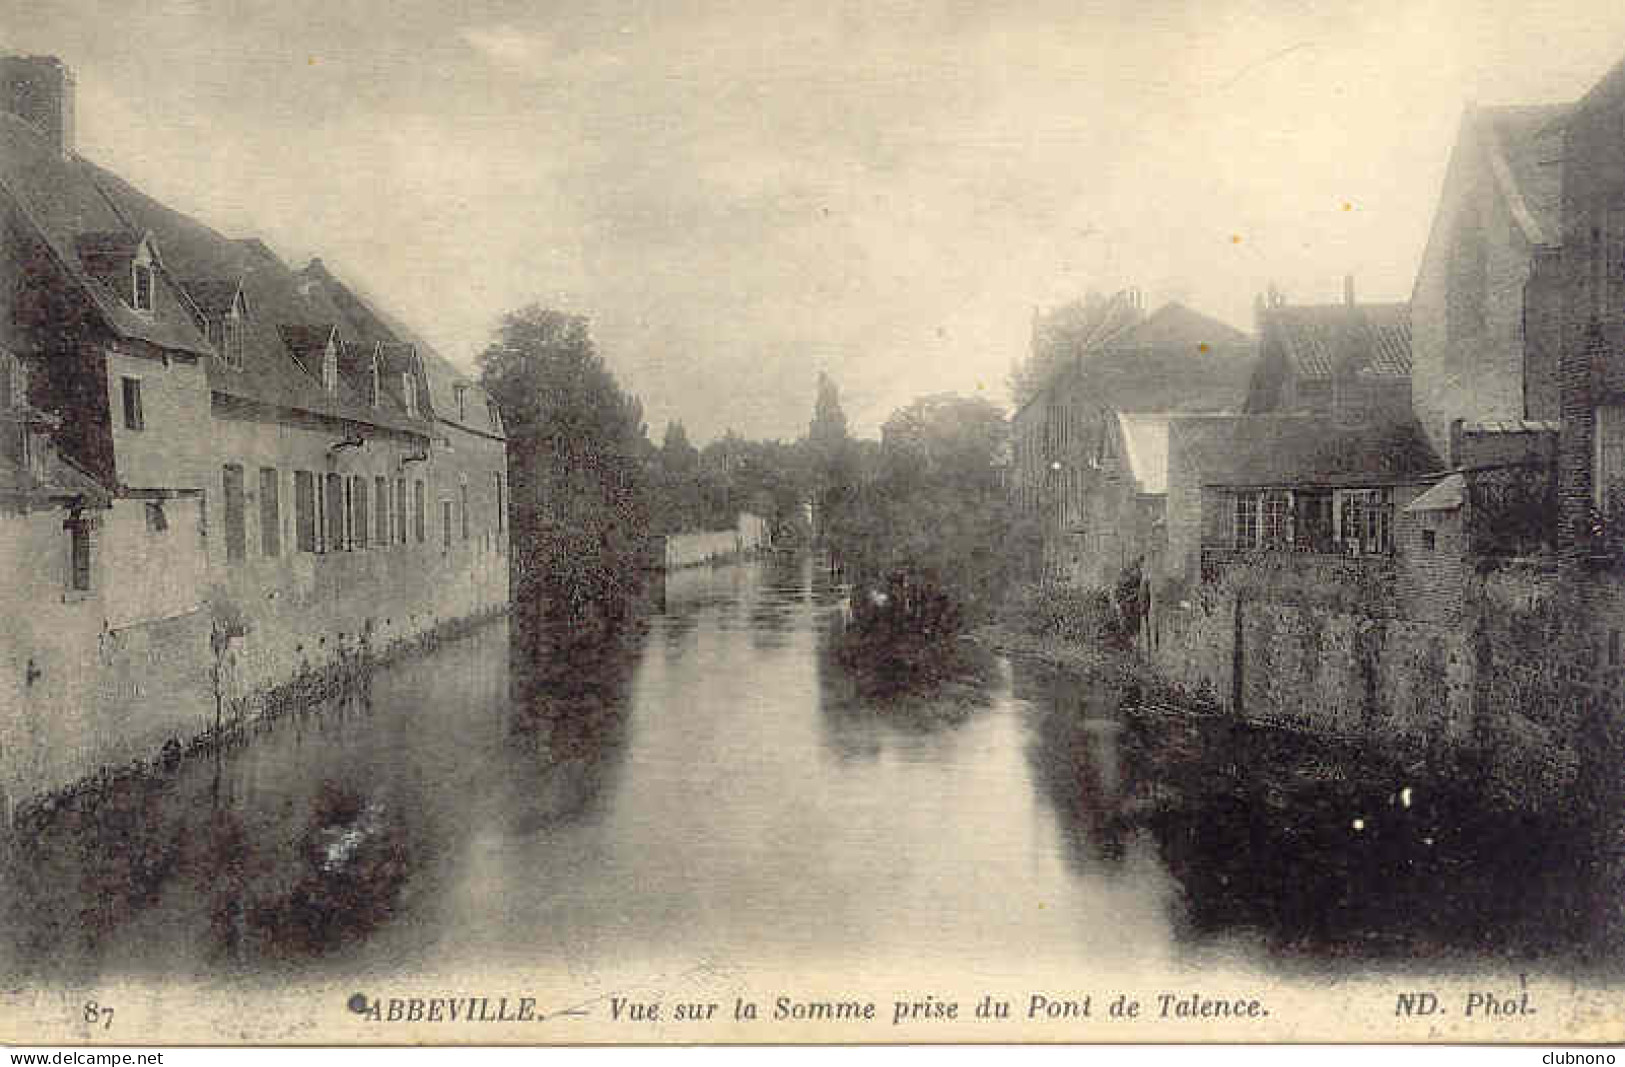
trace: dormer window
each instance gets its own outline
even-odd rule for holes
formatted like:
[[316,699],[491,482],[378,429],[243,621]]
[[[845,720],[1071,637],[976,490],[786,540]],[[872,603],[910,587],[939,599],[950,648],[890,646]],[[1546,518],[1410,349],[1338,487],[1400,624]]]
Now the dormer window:
[[132,293],[132,306],[136,311],[151,312],[153,308],[153,272],[150,264],[138,263],[133,264]]
[[494,401],[488,400],[486,404],[490,426],[496,430],[501,430],[501,422],[497,406]]
[[222,360],[227,365],[235,369],[243,369],[243,326],[234,308],[225,314],[220,321],[220,337],[218,345]]
[[467,386],[462,384],[457,384],[454,388],[458,421],[465,422],[467,418],[466,411],[466,402]]
[[417,384],[411,373],[403,373],[401,377],[402,395],[404,405],[407,414],[414,417],[418,415]]
[[322,379],[324,388],[330,393],[337,393],[338,381],[337,355],[335,346],[330,338],[324,353],[322,367]]

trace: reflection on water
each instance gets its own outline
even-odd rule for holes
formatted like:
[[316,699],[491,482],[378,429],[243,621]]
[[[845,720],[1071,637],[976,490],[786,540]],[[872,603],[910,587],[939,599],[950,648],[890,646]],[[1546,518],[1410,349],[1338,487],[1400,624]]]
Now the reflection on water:
[[1178,962],[1216,939],[1266,968],[1305,956],[1356,969],[1382,957],[1562,959],[1591,938],[1598,888],[1574,831],[1488,813],[1460,782],[1278,732],[1138,710],[1131,696],[1028,665],[988,659],[926,699],[867,699],[837,653],[842,593],[809,561],[781,560],[666,575],[643,622],[589,636],[523,614],[376,673],[360,690],[267,724],[238,746],[71,802],[7,846],[0,963],[8,980],[90,981],[101,975],[234,977],[519,966],[578,977],[656,961],[724,958],[786,967],[907,968],[1017,978],[1037,963],[1112,968]]

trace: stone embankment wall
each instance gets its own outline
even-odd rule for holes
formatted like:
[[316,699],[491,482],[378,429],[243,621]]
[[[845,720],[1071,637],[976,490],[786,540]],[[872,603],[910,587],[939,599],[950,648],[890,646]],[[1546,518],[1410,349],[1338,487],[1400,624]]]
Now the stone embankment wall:
[[770,540],[766,520],[749,513],[740,513],[735,528],[726,530],[689,532],[669,535],[665,538],[664,565],[667,570],[740,558],[768,547]]
[[1545,568],[1510,566],[1468,579],[1460,620],[1445,622],[1349,609],[1346,605],[1307,603],[1223,579],[1166,604],[1150,623],[1154,637],[1141,645],[1162,678],[1241,717],[1326,736],[1373,741],[1420,755],[1450,750],[1472,753],[1494,785],[1528,807],[1557,803],[1584,776],[1588,752],[1606,750],[1618,740],[1590,736],[1625,720],[1625,644],[1622,640],[1625,598],[1607,582],[1575,579]]

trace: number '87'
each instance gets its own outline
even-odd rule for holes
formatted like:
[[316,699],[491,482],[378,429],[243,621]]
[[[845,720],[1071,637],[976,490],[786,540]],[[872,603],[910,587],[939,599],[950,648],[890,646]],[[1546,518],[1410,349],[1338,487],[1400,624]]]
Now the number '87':
[[105,1029],[110,1029],[115,1013],[115,1008],[108,1006],[101,1006],[95,1001],[87,1001],[84,1007],[83,1014],[85,1022],[93,1026],[99,1023]]

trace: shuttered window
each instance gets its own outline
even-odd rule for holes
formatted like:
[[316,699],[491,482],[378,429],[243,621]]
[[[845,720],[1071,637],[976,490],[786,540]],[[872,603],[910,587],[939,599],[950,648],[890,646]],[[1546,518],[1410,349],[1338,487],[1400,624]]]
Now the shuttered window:
[[244,505],[244,479],[242,466],[227,465],[222,468],[222,477],[225,517],[226,558],[231,562],[241,562],[246,556],[246,539]]
[[313,472],[295,471],[295,516],[297,551],[313,553],[317,550],[316,488]]
[[278,472],[273,468],[262,468],[260,472],[259,499],[261,547],[263,557],[275,557],[280,555],[280,509]]

